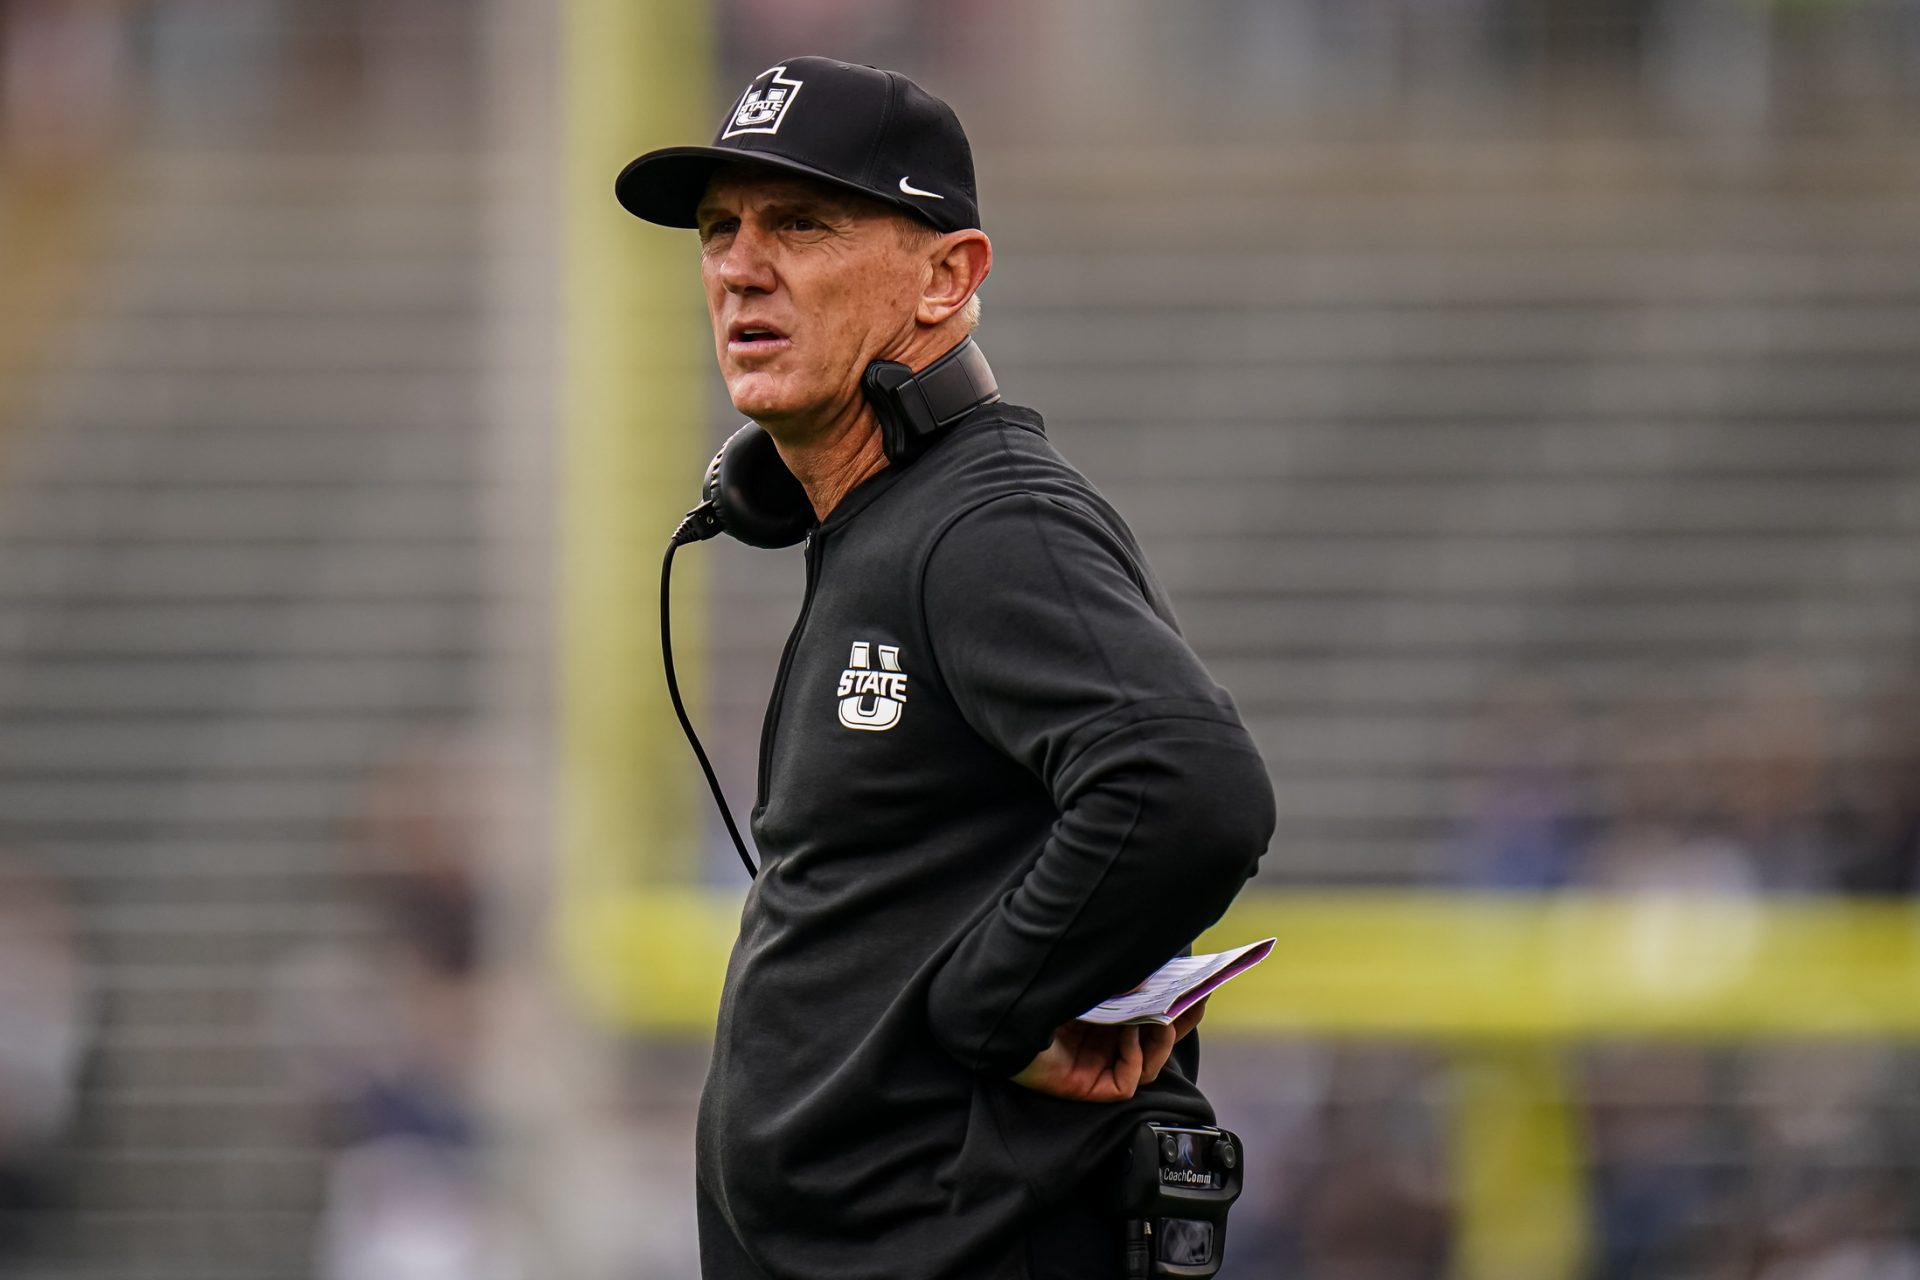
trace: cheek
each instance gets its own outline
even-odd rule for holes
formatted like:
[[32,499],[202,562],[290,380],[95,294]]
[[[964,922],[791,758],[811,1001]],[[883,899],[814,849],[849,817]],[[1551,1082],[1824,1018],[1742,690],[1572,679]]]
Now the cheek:
[[896,273],[874,270],[865,272],[850,272],[835,281],[829,304],[830,312],[838,318],[832,340],[835,348],[850,358],[883,346],[912,315],[915,299]]
[[722,295],[718,294],[710,282],[706,282],[705,299],[708,315],[710,331],[714,338],[716,350],[724,350],[723,326],[720,320]]

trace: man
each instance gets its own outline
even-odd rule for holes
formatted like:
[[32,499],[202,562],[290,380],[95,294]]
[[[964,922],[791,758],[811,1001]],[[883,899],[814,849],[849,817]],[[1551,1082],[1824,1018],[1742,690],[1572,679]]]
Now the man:
[[1139,982],[1217,918],[1252,871],[1273,829],[1272,795],[1264,768],[1230,701],[1195,660],[1125,523],[1047,443],[1038,413],[990,399],[969,409],[910,464],[891,465],[861,374],[876,359],[922,370],[968,338],[993,252],[979,224],[970,150],[953,111],[899,74],[808,56],[763,72],[723,122],[714,144],[648,153],[621,173],[616,192],[629,211],[665,226],[696,227],[718,361],[734,406],[769,432],[819,520],[807,540],[807,598],[781,664],[763,732],[754,832],[762,858],[728,972],[697,1137],[702,1271],[709,1280],[1088,1280],[1119,1275],[1121,1228],[1101,1178],[1120,1144],[1146,1117],[1208,1123],[1212,1112],[1196,1086],[1195,1012],[1170,1028],[1094,1027],[1075,1015]]

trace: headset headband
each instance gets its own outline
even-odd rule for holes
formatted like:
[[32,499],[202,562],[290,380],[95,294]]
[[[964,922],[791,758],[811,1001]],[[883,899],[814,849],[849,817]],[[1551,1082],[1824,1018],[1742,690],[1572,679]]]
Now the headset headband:
[[883,448],[891,465],[901,465],[920,455],[937,435],[973,409],[1000,399],[996,380],[982,352],[970,336],[917,374],[899,362],[875,361],[869,364],[862,377],[863,390],[881,425]]

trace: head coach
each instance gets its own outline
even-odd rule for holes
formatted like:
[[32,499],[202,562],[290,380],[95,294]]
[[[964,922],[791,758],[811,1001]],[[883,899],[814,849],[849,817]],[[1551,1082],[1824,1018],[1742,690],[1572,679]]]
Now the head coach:
[[1171,1027],[1093,1027],[1075,1015],[1139,982],[1218,918],[1253,871],[1274,828],[1267,773],[1230,699],[1196,660],[1126,523],[1046,439],[1040,413],[1003,402],[971,332],[993,251],[981,227],[969,144],[952,109],[898,73],[802,56],[762,73],[727,115],[713,144],[648,152],[620,173],[615,192],[628,211],[659,225],[696,229],[718,363],[734,406],[765,431],[804,497],[806,599],[780,665],[763,730],[753,830],[762,859],[729,965],[697,1133],[699,1231],[706,1280],[1091,1280],[1121,1275],[1121,1235],[1102,1180],[1119,1147],[1145,1118],[1210,1123],[1190,1016]]

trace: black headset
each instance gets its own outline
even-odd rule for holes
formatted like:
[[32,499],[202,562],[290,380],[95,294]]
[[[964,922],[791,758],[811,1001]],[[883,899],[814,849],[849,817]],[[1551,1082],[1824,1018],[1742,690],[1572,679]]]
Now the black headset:
[[[674,535],[674,545],[703,540],[724,532],[751,546],[779,549],[802,541],[816,521],[809,498],[780,456],[769,433],[751,421],[734,432],[715,455],[705,474],[701,504],[688,514]],[[1001,399],[993,372],[974,340],[970,336],[917,374],[902,363],[875,360],[866,367],[861,380],[863,392],[879,423],[884,454],[892,467],[905,465],[919,456],[944,430],[973,409]]]
[[[734,432],[722,445],[705,472],[701,503],[684,518],[669,541],[662,569],[660,604],[663,660],[670,699],[750,878],[758,873],[682,702],[672,659],[669,586],[673,555],[679,546],[726,533],[754,547],[781,548],[803,541],[817,522],[811,501],[778,452],[771,435],[751,421]],[[905,466],[923,453],[939,435],[972,410],[1001,399],[994,374],[970,336],[917,374],[903,363],[876,360],[868,365],[861,378],[862,391],[879,422],[884,452],[890,466]]]

